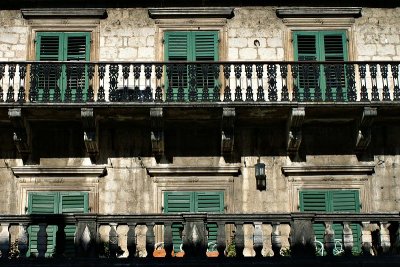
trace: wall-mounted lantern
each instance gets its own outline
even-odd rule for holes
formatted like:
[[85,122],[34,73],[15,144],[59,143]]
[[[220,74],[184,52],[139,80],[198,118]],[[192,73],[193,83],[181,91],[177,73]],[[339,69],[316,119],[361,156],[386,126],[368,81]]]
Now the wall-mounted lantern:
[[265,169],[265,165],[264,163],[260,163],[260,159],[259,161],[258,159],[257,164],[255,164],[255,168],[256,186],[259,191],[266,190],[266,178]]

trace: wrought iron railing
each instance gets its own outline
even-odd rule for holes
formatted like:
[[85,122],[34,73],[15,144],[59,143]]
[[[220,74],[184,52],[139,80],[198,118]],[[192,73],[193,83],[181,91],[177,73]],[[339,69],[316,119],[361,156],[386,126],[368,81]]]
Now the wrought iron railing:
[[[323,251],[322,255],[342,255],[349,256],[398,254],[400,246],[400,230],[399,225],[400,217],[398,213],[292,213],[270,214],[224,214],[185,213],[179,214],[106,215],[90,214],[40,215],[0,215],[0,242],[1,258],[6,259],[12,256],[22,258],[28,255],[32,257],[58,256],[63,257],[116,257],[120,255],[132,258],[141,255],[150,258],[158,256],[157,249],[164,250],[162,256],[169,257],[173,256],[173,224],[181,224],[183,228],[181,236],[182,240],[181,249],[184,253],[183,257],[205,257],[210,252],[216,252],[212,256],[225,257],[235,255],[239,257],[254,255],[258,257],[267,256],[261,252],[270,251],[267,255],[276,257],[287,256],[296,257],[315,256],[318,251]],[[217,225],[217,239],[211,242],[214,251],[210,251],[210,241],[208,237],[206,225],[212,223]],[[313,223],[323,223],[325,227],[324,238],[316,242],[313,227]],[[361,232],[356,236],[349,224],[357,225]],[[342,225],[341,233],[335,233],[333,224]],[[71,225],[76,227],[75,233],[69,236],[66,229],[71,229]],[[50,238],[50,229],[57,229],[57,233]],[[36,226],[39,231],[30,231],[31,226]],[[126,229],[123,235],[119,230],[123,225]],[[31,241],[35,243],[33,252]],[[49,252],[50,242],[53,246]],[[357,244],[361,247],[356,251]],[[254,242],[244,242],[250,239]]]
[[400,101],[399,72],[399,62],[388,61],[348,62],[267,62],[258,61],[230,62],[73,62],[28,61],[24,62],[0,62],[0,102],[67,103],[104,102],[270,102],[331,102]]

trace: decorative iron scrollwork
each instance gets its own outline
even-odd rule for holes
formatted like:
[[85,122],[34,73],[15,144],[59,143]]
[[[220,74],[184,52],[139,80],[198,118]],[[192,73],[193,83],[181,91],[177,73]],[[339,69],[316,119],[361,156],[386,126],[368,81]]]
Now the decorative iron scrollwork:
[[252,84],[252,76],[253,66],[250,64],[245,64],[246,82],[246,101],[254,101],[253,97]]
[[238,64],[235,64],[234,67],[235,79],[236,83],[235,94],[235,101],[240,102],[238,101],[243,101],[242,97],[241,84],[241,79],[242,65]]
[[229,64],[224,64],[223,67],[223,72],[225,81],[224,98],[224,102],[228,102],[232,101],[231,97],[230,80],[231,65]]
[[288,64],[280,64],[280,69],[282,81],[281,99],[281,101],[289,101],[289,95],[287,83],[288,69]]
[[377,64],[370,64],[369,67],[371,78],[372,89],[371,90],[371,100],[374,101],[379,101],[379,93],[377,85]]
[[98,92],[97,101],[98,102],[105,102],[105,90],[104,85],[105,79],[106,65],[104,64],[99,64],[98,68],[99,78],[99,84],[100,84]]
[[19,64],[19,83],[18,98],[18,102],[20,103],[24,103],[25,101],[25,79],[27,71],[27,64]]
[[353,102],[357,100],[357,93],[355,83],[355,68],[353,64],[346,64],[346,70],[347,90],[347,100]]
[[277,101],[277,95],[276,78],[277,74],[276,71],[277,69],[275,64],[268,64],[267,67],[268,85],[268,99],[271,101]]
[[118,83],[119,65],[117,64],[110,64],[109,69],[109,80],[110,78],[109,85],[109,89],[110,87],[109,94],[110,95],[109,97],[111,102],[113,102],[117,101],[117,89]]
[[366,64],[361,63],[360,65],[359,63],[359,68],[360,82],[361,86],[360,93],[360,100],[363,101],[368,101],[368,95],[366,83]]
[[16,71],[16,64],[9,64],[8,68],[9,78],[9,85],[7,93],[7,102],[14,102],[14,79]]

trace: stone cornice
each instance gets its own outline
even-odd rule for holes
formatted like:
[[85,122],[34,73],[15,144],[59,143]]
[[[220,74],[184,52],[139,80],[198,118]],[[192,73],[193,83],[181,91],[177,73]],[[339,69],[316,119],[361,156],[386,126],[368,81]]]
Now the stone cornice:
[[150,176],[180,176],[184,175],[186,176],[190,175],[203,176],[223,176],[221,175],[238,176],[240,173],[240,167],[236,166],[211,167],[209,166],[164,166],[166,167],[160,166],[162,167],[153,167],[147,168],[147,171]]
[[13,174],[17,177],[38,177],[62,176],[67,178],[70,177],[89,177],[87,176],[96,177],[102,177],[106,175],[107,171],[106,167],[102,166],[75,167],[54,167],[26,166],[21,167],[12,167]]
[[211,8],[207,7],[189,7],[175,8],[148,8],[149,17],[155,19],[164,19],[169,18],[173,19],[180,18],[224,18],[229,19],[234,16],[234,8],[228,7],[215,7]]
[[338,17],[351,17],[355,18],[363,16],[361,15],[362,7],[282,7],[276,9],[276,14],[279,18],[308,17],[318,18],[333,17],[337,18]]
[[30,9],[21,9],[22,16],[26,19],[41,19],[45,18],[49,19],[70,18],[94,18],[103,19],[107,17],[107,13],[106,9],[102,8],[34,8]]
[[282,173],[286,176],[290,176],[297,175],[302,176],[317,175],[321,174],[322,175],[337,174],[335,175],[342,174],[359,174],[366,175],[374,173],[375,165],[318,165],[314,166],[282,166]]

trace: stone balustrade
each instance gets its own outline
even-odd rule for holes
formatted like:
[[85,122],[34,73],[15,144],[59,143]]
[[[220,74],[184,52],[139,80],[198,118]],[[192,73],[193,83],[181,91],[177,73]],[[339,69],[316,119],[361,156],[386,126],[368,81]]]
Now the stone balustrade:
[[[4,261],[9,258],[24,258],[28,255],[39,258],[50,257],[83,257],[94,258],[105,257],[114,258],[123,256],[131,258],[144,256],[152,258],[157,256],[155,252],[161,242],[165,257],[172,257],[174,249],[172,228],[174,224],[181,224],[183,229],[181,234],[182,242],[181,248],[185,258],[205,258],[210,250],[207,224],[217,224],[217,238],[213,243],[214,256],[221,258],[234,255],[239,258],[247,256],[254,256],[260,258],[264,256],[272,256],[278,258],[286,256],[304,258],[304,257],[341,255],[346,256],[364,256],[397,255],[400,247],[400,230],[399,225],[400,215],[396,213],[295,213],[269,214],[227,214],[184,213],[178,214],[105,215],[93,214],[43,215],[0,215],[0,243],[1,257]],[[58,226],[52,255],[48,253],[49,227]],[[312,224],[324,224],[323,240],[317,241]],[[76,225],[73,241],[66,239],[66,226]],[[37,240],[37,253],[29,253],[31,240]],[[73,242],[73,255],[67,253],[67,242]],[[32,226],[38,226],[37,236],[30,236]],[[125,239],[119,228],[119,226],[127,228]],[[336,232],[334,225],[340,225],[340,233]],[[359,234],[355,235],[352,231],[359,228]]]

